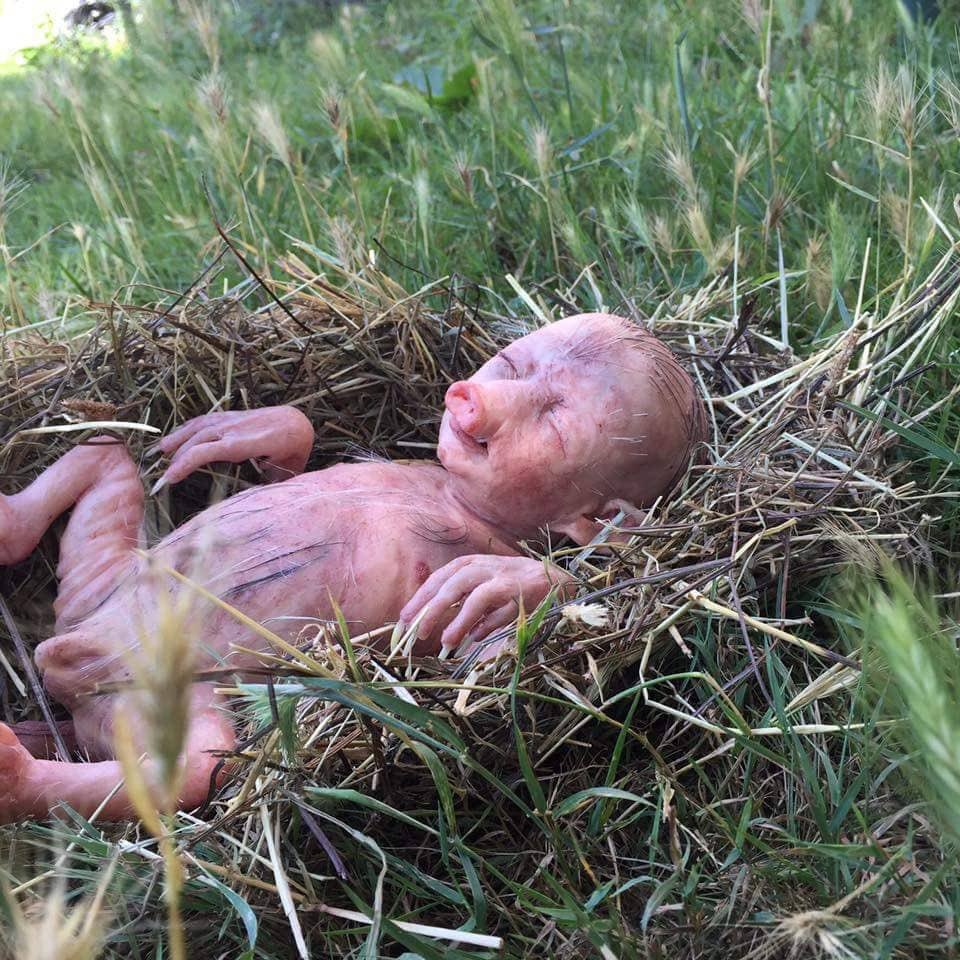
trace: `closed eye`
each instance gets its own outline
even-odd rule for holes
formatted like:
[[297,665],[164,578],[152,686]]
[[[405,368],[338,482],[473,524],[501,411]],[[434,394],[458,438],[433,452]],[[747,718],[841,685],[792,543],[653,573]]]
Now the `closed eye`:
[[506,363],[510,370],[514,378],[519,378],[520,373],[515,363],[504,353],[499,353],[499,359]]
[[564,439],[564,433],[561,427],[565,418],[556,416],[556,411],[564,405],[563,397],[555,396],[546,399],[541,408],[538,417],[538,421],[547,416],[547,421],[559,444],[562,458],[566,458],[566,445]]

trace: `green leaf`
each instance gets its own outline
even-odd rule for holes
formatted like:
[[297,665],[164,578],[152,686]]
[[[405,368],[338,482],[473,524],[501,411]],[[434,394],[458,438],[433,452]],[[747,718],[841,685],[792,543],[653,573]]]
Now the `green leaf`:
[[532,765],[519,721],[517,706],[517,694],[521,669],[527,645],[541,622],[545,612],[543,603],[530,622],[525,619],[522,602],[517,627],[517,637],[518,655],[510,686],[510,706],[515,746],[522,776],[532,799],[536,813],[544,814],[547,809],[546,796]]
[[932,457],[954,466],[960,466],[960,454],[939,441],[931,434],[922,428],[905,427],[887,418],[847,401],[839,400],[838,404],[872,422],[877,423],[904,439]]
[[316,798],[333,800],[342,803],[352,803],[381,813],[415,828],[423,832],[436,836],[438,832],[433,828],[409,815],[392,807],[380,800],[356,790],[348,788],[326,788],[311,786],[307,786],[304,791]]
[[240,917],[244,925],[250,950],[253,951],[255,947],[258,933],[258,920],[255,912],[242,896],[219,880],[207,873],[196,875],[195,880],[211,887],[223,896],[231,905]]
[[618,788],[600,786],[581,790],[562,801],[553,808],[553,813],[560,818],[576,811],[580,807],[593,800],[600,799],[620,799],[636,803],[649,803],[638,795]]

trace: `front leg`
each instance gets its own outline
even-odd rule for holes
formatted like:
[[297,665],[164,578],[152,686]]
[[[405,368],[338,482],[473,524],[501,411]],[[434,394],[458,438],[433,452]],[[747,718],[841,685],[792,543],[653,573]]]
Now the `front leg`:
[[171,458],[170,464],[154,488],[154,493],[168,483],[177,483],[198,469],[215,462],[239,463],[251,459],[257,461],[269,481],[281,480],[303,472],[314,442],[314,430],[306,416],[295,408],[287,406],[276,406],[247,411],[215,412],[192,419],[159,442],[158,450]]
[[68,509],[74,509],[61,541],[58,574],[60,585],[55,606],[59,632],[87,616],[117,584],[132,563],[134,550],[140,543],[144,496],[138,470],[124,444],[100,436],[75,447],[44,470],[28,487],[16,494],[0,497],[0,566],[17,563],[29,556],[53,521]]
[[478,641],[517,618],[521,603],[525,612],[532,612],[553,589],[563,598],[574,595],[577,581],[570,574],[547,562],[521,556],[467,555],[453,560],[437,570],[428,578],[404,607],[399,616],[400,623],[409,623],[422,613],[418,631],[420,637],[438,637],[443,648],[455,648],[465,641]]

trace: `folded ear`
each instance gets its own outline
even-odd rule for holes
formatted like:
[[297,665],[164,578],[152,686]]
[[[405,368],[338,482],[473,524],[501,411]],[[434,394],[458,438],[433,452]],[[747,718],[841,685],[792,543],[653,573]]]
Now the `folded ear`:
[[550,524],[551,528],[568,536],[579,545],[584,546],[594,543],[625,544],[631,535],[616,528],[640,526],[646,517],[645,512],[622,499],[615,498],[607,501],[597,515],[583,514],[569,521]]

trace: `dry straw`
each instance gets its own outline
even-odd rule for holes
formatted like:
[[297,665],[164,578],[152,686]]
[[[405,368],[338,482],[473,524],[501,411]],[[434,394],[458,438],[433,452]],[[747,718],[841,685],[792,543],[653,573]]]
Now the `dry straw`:
[[[811,639],[806,623],[788,619],[787,599],[845,562],[851,543],[868,540],[894,555],[917,556],[925,549],[923,515],[933,491],[918,491],[889,454],[898,437],[877,417],[898,418],[911,407],[911,382],[956,303],[960,272],[945,258],[911,297],[898,298],[883,317],[857,310],[850,328],[800,359],[781,349],[777,282],[744,290],[719,280],[640,319],[671,344],[703,388],[711,430],[704,457],[671,500],[655,504],[626,547],[557,548],[553,557],[581,577],[584,608],[546,611],[523,629],[524,662],[416,659],[403,649],[387,650],[384,637],[349,638],[334,623],[305,629],[300,648],[264,658],[264,673],[277,677],[270,703],[300,695],[292,726],[301,743],[290,750],[289,727],[244,743],[230,782],[203,812],[183,819],[181,842],[186,876],[214,877],[288,918],[302,952],[298,915],[307,908],[381,927],[379,892],[370,917],[317,881],[318,872],[349,874],[327,832],[358,838],[310,792],[372,804],[396,791],[441,812],[450,828],[461,796],[488,803],[486,771],[495,767],[502,782],[513,782],[528,767],[545,778],[563,753],[571,792],[595,785],[568,772],[599,730],[623,730],[623,687],[649,712],[663,715],[671,738],[695,728],[709,732],[707,745],[672,768],[672,777],[724,754],[741,738],[781,736],[778,725],[752,730],[731,696],[741,683],[763,690],[764,645],[793,651],[805,662],[810,682],[786,709],[796,735],[840,730],[817,720],[816,702],[851,686],[858,662]],[[195,293],[164,309],[110,306],[92,332],[63,343],[28,334],[1,344],[0,473],[4,489],[17,488],[79,438],[73,427],[85,419],[131,422],[137,429],[114,428],[137,454],[151,441],[142,424],[165,431],[201,412],[295,403],[317,426],[313,468],[368,450],[394,458],[431,455],[445,385],[471,371],[517,330],[517,319],[478,313],[443,281],[410,296],[372,266],[330,282],[293,257],[270,283],[283,308],[251,282],[216,300]],[[683,676],[692,638],[707,623],[749,655],[750,669],[728,679],[696,674],[713,706],[695,708],[670,695],[670,674]],[[26,641],[41,639],[54,564],[52,555],[0,575]],[[163,533],[210,497],[210,477],[206,473],[179,486],[150,517],[155,533]],[[293,812],[304,818],[327,853],[309,870],[283,838]],[[445,917],[419,916],[439,942],[461,923],[454,908]],[[219,844],[224,860],[211,864],[192,844],[197,836]],[[228,491],[253,475],[231,469],[218,483]],[[523,703],[538,703],[540,721],[524,725]],[[649,745],[639,719],[624,733]],[[618,868],[596,860],[591,868],[605,878]],[[147,484],[156,478],[159,466],[144,460]],[[543,796],[530,824],[553,802]],[[580,290],[569,289],[560,298],[576,304]]]

